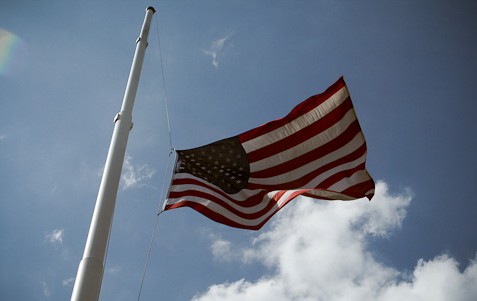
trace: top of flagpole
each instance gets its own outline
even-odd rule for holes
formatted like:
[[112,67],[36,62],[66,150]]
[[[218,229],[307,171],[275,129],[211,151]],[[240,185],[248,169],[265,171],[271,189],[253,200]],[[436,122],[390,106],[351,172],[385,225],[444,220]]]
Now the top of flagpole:
[[152,10],[154,14],[156,12],[155,8],[151,6],[150,6],[146,8],[146,12],[148,10]]

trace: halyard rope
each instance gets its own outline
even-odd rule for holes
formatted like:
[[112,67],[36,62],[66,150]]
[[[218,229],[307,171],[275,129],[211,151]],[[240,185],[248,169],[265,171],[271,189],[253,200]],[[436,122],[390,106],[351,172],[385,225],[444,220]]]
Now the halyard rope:
[[169,137],[170,151],[168,157],[164,174],[162,188],[160,196],[160,204],[157,213],[148,249],[146,257],[146,260],[141,280],[140,285],[139,291],[137,299],[139,301],[141,296],[143,286],[149,263],[152,248],[155,237],[158,224],[159,217],[162,212],[162,207],[161,200],[165,200],[166,194],[165,189],[166,181],[168,174],[170,166],[171,157],[175,152],[172,141],[171,127],[170,120],[167,98],[165,78],[164,73],[164,67],[161,46],[160,39],[158,22],[156,16],[155,20],[158,45],[161,68],[162,80],[164,95],[164,99],[168,132]]

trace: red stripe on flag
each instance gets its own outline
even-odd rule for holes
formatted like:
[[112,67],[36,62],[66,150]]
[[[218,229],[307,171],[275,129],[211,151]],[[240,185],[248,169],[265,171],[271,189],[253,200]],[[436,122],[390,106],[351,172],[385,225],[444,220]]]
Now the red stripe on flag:
[[298,168],[322,157],[342,147],[352,140],[361,130],[357,121],[355,121],[339,136],[333,140],[323,145],[316,148],[305,154],[283,163],[272,167],[251,173],[250,176],[252,178],[266,178],[277,175],[285,173]]
[[342,88],[346,86],[342,76],[331,86],[327,90],[320,94],[312,96],[304,101],[298,105],[286,116],[280,119],[275,120],[258,127],[245,132],[239,135],[241,143],[243,143],[272,131],[288,123],[292,120],[299,116],[303,115],[312,110],[319,105],[324,102],[331,97]]
[[[214,196],[200,191],[194,190],[186,190],[179,193],[175,193],[171,194],[170,198],[186,199],[184,197],[196,197],[213,202],[219,206],[226,210],[232,214],[245,219],[257,219],[265,214],[277,203],[270,199],[267,204],[261,209],[257,211],[246,213],[245,208],[241,209],[237,209],[220,199]],[[265,194],[254,196],[255,199],[260,198],[260,201],[263,202],[263,198]],[[176,203],[180,204],[183,202],[182,200]],[[238,208],[242,204],[237,204]]]
[[344,170],[334,174],[334,175],[326,179],[325,181],[321,182],[320,187],[326,189],[328,188],[339,181],[345,178],[350,177],[355,173],[358,171],[366,169],[365,168],[365,161],[357,166],[351,169]]
[[[231,202],[239,203],[241,207],[245,207],[244,208],[256,206],[262,202],[262,197],[255,197],[255,195],[263,196],[266,192],[262,190],[258,192],[254,195],[250,197],[244,198],[233,198],[228,194],[219,189],[214,185],[210,183],[204,183],[191,178],[182,178],[180,179],[173,179],[172,183],[172,187],[179,187],[185,185],[192,185],[196,186],[196,189],[206,188],[220,195]],[[175,190],[171,190],[168,197],[172,199],[179,198],[176,194],[180,192]]]
[[[251,152],[247,154],[250,163],[264,159],[274,154],[279,153],[295,146],[323,132],[341,120],[344,116],[352,107],[352,103],[348,100],[339,105],[336,109],[326,115],[308,126],[276,142]],[[242,141],[241,134],[238,138]]]
[[[225,215],[223,213],[219,213],[199,203],[185,200],[170,205],[166,205],[163,210],[168,210],[183,207],[188,207],[193,209],[199,212],[205,216],[219,223],[225,224],[233,227],[252,230],[257,230],[261,228],[266,222],[282,208],[292,200],[298,196],[304,194],[307,190],[301,190],[295,192],[291,194],[285,199],[281,201],[281,205],[278,205],[277,203],[287,191],[280,191],[276,193],[273,199],[269,200],[269,205],[267,206],[267,210],[263,210],[263,213],[259,215],[254,214],[249,216],[250,221],[252,221],[268,214],[262,221],[257,224],[248,224],[240,223],[236,220],[229,218]],[[242,216],[247,217],[244,215],[240,215]]]
[[248,189],[265,189],[269,191],[285,189],[310,188],[320,188],[325,189],[327,188],[342,178],[350,175],[354,173],[353,171],[362,169],[362,163],[357,168],[341,170],[334,174],[314,187],[303,187],[307,184],[320,175],[333,168],[349,162],[351,162],[359,158],[366,153],[366,145],[364,144],[356,150],[350,154],[323,166],[319,167],[311,172],[300,178],[296,180],[291,181],[273,185],[259,184],[249,183],[247,186]]
[[[343,195],[344,194],[357,198],[359,198],[363,197],[363,191],[365,192],[374,189],[375,185],[373,181],[369,180],[370,181],[363,182],[352,186],[343,191]],[[373,193],[369,195],[365,195],[370,201],[373,196],[374,196],[374,193]]]

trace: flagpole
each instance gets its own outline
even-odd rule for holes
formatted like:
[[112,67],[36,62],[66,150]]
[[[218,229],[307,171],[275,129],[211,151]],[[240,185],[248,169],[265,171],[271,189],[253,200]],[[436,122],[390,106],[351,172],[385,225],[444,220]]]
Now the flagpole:
[[92,219],[84,251],[83,257],[79,265],[76,278],[71,297],[71,301],[91,301],[98,300],[100,291],[104,268],[104,260],[110,232],[115,205],[117,192],[129,134],[132,127],[132,111],[138,86],[145,50],[147,46],[147,38],[152,16],[155,12],[154,7],[147,7],[145,16],[139,37],[136,42],[136,48],[120,112],[114,118],[115,123],[110,145],[100,186]]

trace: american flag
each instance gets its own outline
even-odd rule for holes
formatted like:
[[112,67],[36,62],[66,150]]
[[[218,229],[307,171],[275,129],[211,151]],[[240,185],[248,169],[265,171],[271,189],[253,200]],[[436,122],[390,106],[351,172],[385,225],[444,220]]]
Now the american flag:
[[265,124],[236,136],[218,141],[198,148],[177,151],[176,162],[168,194],[163,210],[167,210],[182,207],[189,207],[216,221],[233,227],[256,230],[261,228],[273,215],[290,201],[300,195],[327,200],[350,200],[366,197],[371,200],[374,194],[374,182],[365,168],[366,154],[366,143],[356,116],[344,79],[341,78],[323,93],[310,97],[298,105],[285,117]]

